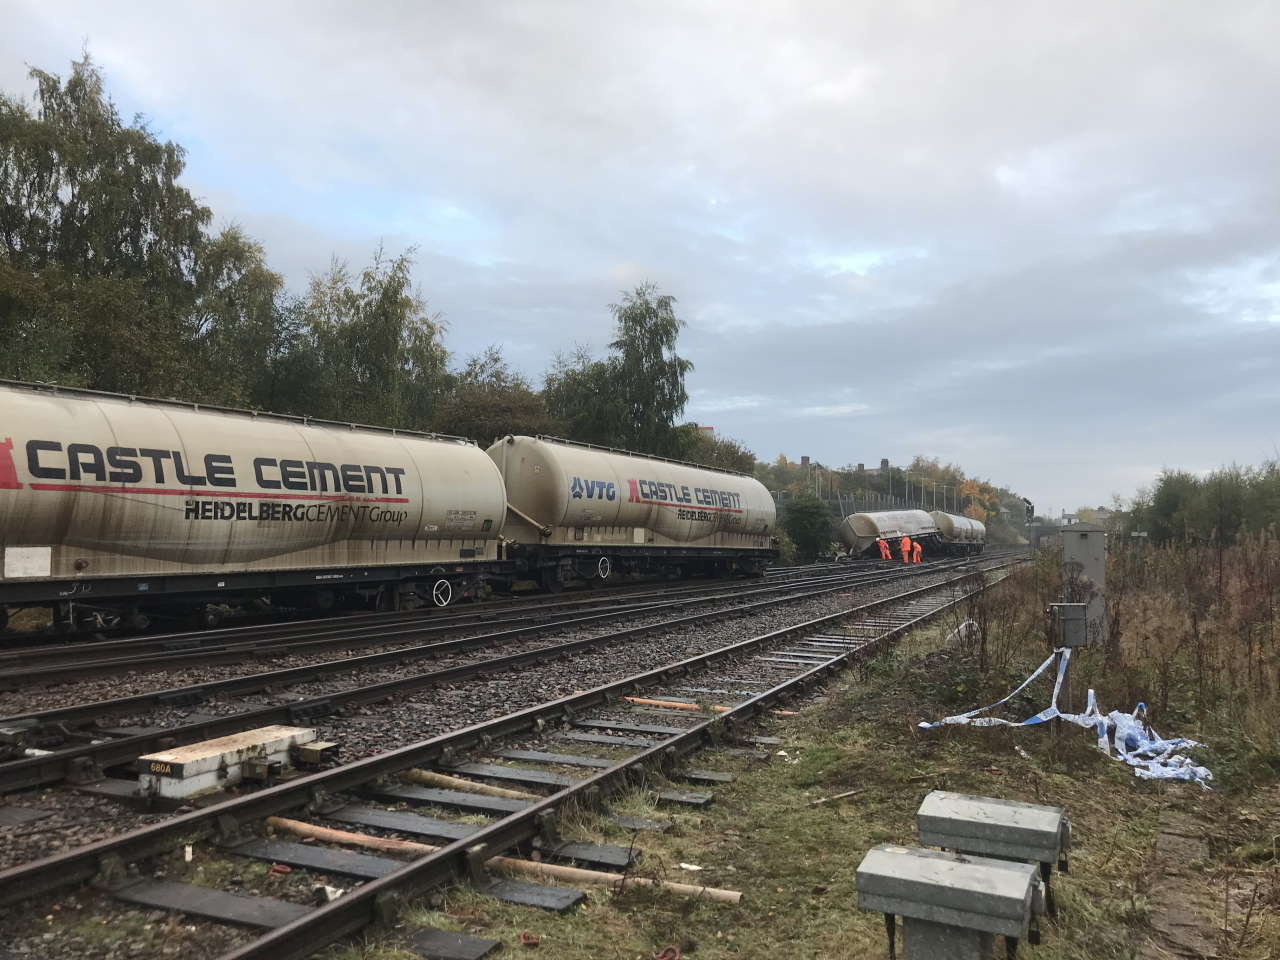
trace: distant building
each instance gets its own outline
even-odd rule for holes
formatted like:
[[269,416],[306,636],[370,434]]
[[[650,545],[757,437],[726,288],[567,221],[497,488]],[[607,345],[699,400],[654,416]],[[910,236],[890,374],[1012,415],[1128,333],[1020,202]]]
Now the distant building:
[[875,476],[889,473],[890,469],[888,458],[882,458],[879,467],[868,468],[861,462],[856,464],[856,473],[859,475],[871,475]]

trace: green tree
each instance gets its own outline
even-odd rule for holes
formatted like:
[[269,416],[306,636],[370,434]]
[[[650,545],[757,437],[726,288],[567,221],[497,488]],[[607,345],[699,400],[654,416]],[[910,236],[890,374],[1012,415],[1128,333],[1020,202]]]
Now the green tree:
[[287,335],[282,299],[283,279],[266,266],[263,249],[234,226],[202,244],[196,266],[196,295],[183,335],[193,354],[214,362],[193,365],[187,378],[191,395],[213,402],[239,406],[252,406],[275,380],[273,368],[282,338]]
[[1165,470],[1150,488],[1141,489],[1131,501],[1122,529],[1124,533],[1146,530],[1153,542],[1161,544],[1184,541],[1208,544],[1221,549],[1250,534],[1275,535],[1280,524],[1280,466],[1274,460],[1257,467],[1228,466],[1217,469],[1202,477],[1185,471]]
[[1151,539],[1158,543],[1164,543],[1187,536],[1195,498],[1198,493],[1199,480],[1188,472],[1165,470],[1158,479],[1146,510],[1146,519],[1150,525],[1149,530]]
[[277,299],[276,321],[262,358],[263,374],[257,381],[249,403],[256,409],[310,416],[319,416],[327,411],[327,402],[321,393],[322,371],[322,358],[313,334],[305,299],[299,296],[282,294]]
[[623,296],[622,302],[610,306],[617,326],[617,337],[610,345],[614,353],[615,388],[621,408],[620,427],[625,448],[663,455],[679,453],[679,439],[674,430],[675,420],[683,411],[688,399],[684,378],[693,368],[693,364],[674,353],[679,333],[684,324],[675,314],[675,297],[659,294],[656,285],[646,282]]
[[578,346],[571,354],[557,354],[545,379],[543,394],[549,413],[566,427],[567,438],[607,446],[623,446],[625,441],[620,434],[620,409],[613,387],[613,366],[607,361],[594,360],[585,347]]
[[675,297],[659,293],[655,285],[646,283],[623,295],[622,302],[609,306],[617,326],[608,357],[598,361],[581,347],[568,357],[559,356],[546,378],[544,393],[551,414],[567,426],[573,439],[663,456],[680,456],[684,443],[675,423],[688,401],[684,380],[693,364],[674,353],[682,321],[675,315]]
[[75,63],[65,84],[55,75],[34,69],[37,109],[0,93],[0,363],[12,376],[41,376],[95,387],[138,391],[174,383],[182,360],[180,319],[194,298],[197,251],[211,213],[176,182],[184,166],[181,147],[159,141],[138,121],[126,126],[104,92],[100,74],[87,58]]
[[265,267],[261,250],[234,227],[213,238],[205,232],[212,215],[179,181],[185,164],[182,147],[160,140],[138,119],[127,125],[105,93],[101,74],[87,57],[75,63],[67,80],[37,69],[29,73],[36,84],[35,107],[0,93],[0,371],[15,378],[51,380],[109,390],[200,398],[204,402],[250,403],[263,372],[262,345],[272,339],[281,279]]
[[313,278],[302,308],[312,342],[313,357],[307,363],[315,371],[309,412],[325,418],[415,429],[429,429],[437,403],[447,386],[447,354],[442,341],[442,325],[438,316],[427,316],[425,300],[412,288],[410,254],[387,259],[379,249],[370,265],[355,279],[344,264],[335,262],[326,273]]
[[808,492],[802,492],[791,497],[786,503],[782,526],[795,545],[797,559],[801,562],[810,562],[831,543],[833,532],[832,514],[823,502]]
[[1267,461],[1256,471],[1249,486],[1246,511],[1246,525],[1252,531],[1260,533],[1268,530],[1274,538],[1280,531],[1276,530],[1280,523],[1280,465],[1275,461]]
[[780,453],[771,464],[758,460],[754,470],[755,477],[771,490],[805,489],[806,471],[799,463],[789,461],[785,454]]
[[176,182],[184,167],[184,150],[171,142],[160,143],[138,119],[126,126],[104,91],[101,75],[88,58],[72,64],[72,73],[65,84],[55,75],[34,68],[29,74],[37,83],[38,111],[33,115],[23,103],[0,93],[0,239],[11,263],[36,271],[56,264],[85,276],[133,276],[148,279],[156,294],[182,301],[190,296],[195,262],[211,213]]
[[797,553],[795,545],[791,540],[785,529],[779,527],[777,532],[779,557],[778,555],[778,563],[783,566],[794,565],[797,561]]
[[719,437],[695,424],[685,424],[678,428],[681,448],[679,458],[724,470],[751,475],[756,465],[755,455],[743,445],[732,439]]
[[550,415],[543,397],[534,391],[526,379],[509,369],[498,347],[491,347],[469,359],[462,369],[450,377],[450,388],[437,407],[433,419],[433,430],[466,437],[485,447],[506,434],[524,435],[557,434],[563,433],[563,426]]

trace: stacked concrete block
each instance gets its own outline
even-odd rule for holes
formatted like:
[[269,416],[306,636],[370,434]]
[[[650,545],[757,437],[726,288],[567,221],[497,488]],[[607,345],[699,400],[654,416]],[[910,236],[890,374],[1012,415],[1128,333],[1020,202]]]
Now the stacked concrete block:
[[1046,911],[1049,870],[1064,859],[1070,840],[1070,826],[1061,808],[935,791],[926,797],[917,814],[920,842],[945,849],[939,850],[881,844],[868,853],[857,870],[859,907],[885,914],[891,957],[895,955],[896,916],[903,917],[903,941],[906,960],[991,960],[995,936],[1004,936],[1010,958],[1024,938],[1037,942],[1036,917]]

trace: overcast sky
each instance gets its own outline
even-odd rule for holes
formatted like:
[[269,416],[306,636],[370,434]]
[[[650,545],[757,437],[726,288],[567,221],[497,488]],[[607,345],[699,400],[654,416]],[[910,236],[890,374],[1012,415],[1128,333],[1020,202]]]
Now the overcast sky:
[[143,113],[157,133],[188,148],[187,184],[225,221],[242,224],[296,288],[335,254],[359,267],[380,241],[391,251],[417,246],[417,282],[448,324],[447,344],[459,357],[499,343],[515,366],[539,380],[553,353],[583,342],[602,350],[612,330],[607,307],[622,289],[648,278],[676,296],[687,326],[680,351],[695,363],[688,416],[744,442],[761,457],[810,455],[831,465],[937,455],[1058,509],[1128,495],[1167,465],[1197,470],[1277,456],[1280,428],[1280,3],[1180,2],[638,2],[90,3],[0,0],[0,89],[29,96],[26,64],[62,72],[86,42],[124,114]]

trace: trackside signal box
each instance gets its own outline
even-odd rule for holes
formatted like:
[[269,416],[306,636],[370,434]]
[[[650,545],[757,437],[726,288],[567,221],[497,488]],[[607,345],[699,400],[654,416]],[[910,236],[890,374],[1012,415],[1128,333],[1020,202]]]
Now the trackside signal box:
[[1078,523],[1062,527],[1060,532],[1063,550],[1064,602],[1085,604],[1085,644],[1105,643],[1107,629],[1105,595],[1106,533],[1104,528],[1096,524]]
[[1087,623],[1087,605],[1083,603],[1056,603],[1050,605],[1048,609],[1050,637],[1054,647],[1068,647],[1072,648],[1085,646],[1088,642]]

